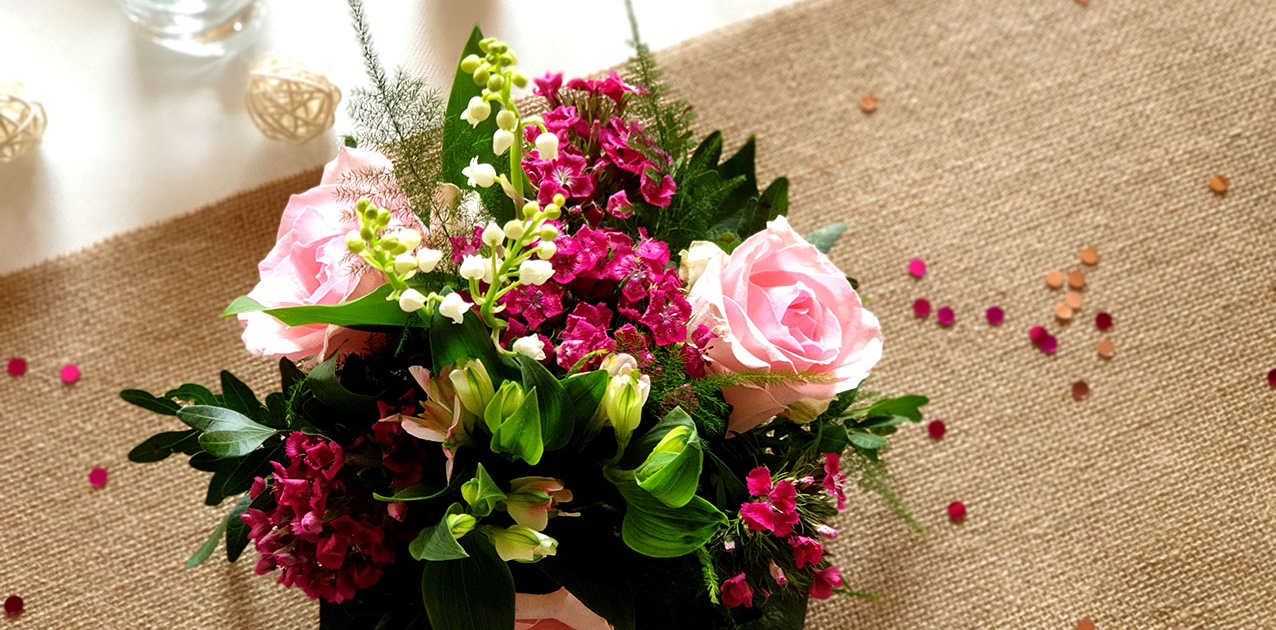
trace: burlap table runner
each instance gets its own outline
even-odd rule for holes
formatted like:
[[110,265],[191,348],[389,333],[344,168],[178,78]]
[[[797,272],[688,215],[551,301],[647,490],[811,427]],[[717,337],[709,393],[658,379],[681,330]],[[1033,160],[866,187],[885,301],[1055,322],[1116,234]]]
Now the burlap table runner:
[[[834,548],[850,587],[883,595],[882,603],[840,600],[814,608],[809,628],[1068,628],[1087,615],[1102,629],[1259,628],[1276,624],[1276,542],[1272,542],[1276,393],[1262,381],[1276,357],[1276,10],[1261,1],[1004,0],[864,1],[816,0],[712,34],[661,54],[672,81],[700,109],[704,127],[722,127],[734,144],[757,131],[761,175],[792,177],[792,220],[803,230],[835,219],[853,222],[834,259],[860,279],[888,339],[875,387],[931,394],[930,415],[948,420],[949,436],[932,443],[917,426],[905,431],[892,458],[902,496],[930,530],[913,535],[868,495],[853,503]],[[31,371],[0,386],[0,594],[21,593],[28,607],[12,628],[314,628],[316,607],[303,596],[251,575],[252,560],[182,571],[180,565],[221,513],[199,505],[204,477],[175,460],[148,467],[125,464],[128,447],[168,424],[113,397],[126,385],[160,389],[187,379],[211,383],[225,366],[263,387],[273,380],[271,365],[242,352],[235,323],[215,319],[228,300],[250,288],[287,196],[318,181],[310,171],[0,280],[0,354],[26,356]],[[1100,248],[1079,320],[1061,328],[1059,354],[1050,358],[1031,348],[1025,331],[1036,322],[1054,325],[1044,271],[1075,266],[1083,244]],[[913,318],[909,305],[920,296],[955,307],[958,322],[950,330]],[[1116,358],[1098,359],[1092,317],[1099,308],[1115,314]],[[82,366],[84,379],[70,387],[57,381],[58,366],[70,360]],[[96,464],[112,471],[108,487],[92,491],[84,476]],[[948,523],[943,506],[958,498],[971,510],[963,524]],[[921,282],[905,276],[905,262],[923,256],[932,269]],[[989,328],[981,311],[996,302],[1009,313],[1004,326]],[[1232,179],[1226,196],[1210,194],[1205,181],[1216,171]],[[866,117],[854,103],[870,90],[880,97],[880,110]],[[1072,401],[1068,386],[1079,378],[1091,383],[1089,400]]]

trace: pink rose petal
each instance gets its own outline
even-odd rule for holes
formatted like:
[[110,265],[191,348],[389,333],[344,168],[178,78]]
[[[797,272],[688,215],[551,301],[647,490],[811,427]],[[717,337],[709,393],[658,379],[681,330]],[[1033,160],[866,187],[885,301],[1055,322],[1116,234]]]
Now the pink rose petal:
[[915,278],[921,278],[926,272],[926,264],[921,258],[914,258],[909,261],[908,266],[908,273]]
[[60,371],[60,377],[63,382],[67,384],[72,384],[79,380],[80,376],[80,370],[76,364],[65,364]]
[[108,474],[107,470],[101,467],[95,467],[89,472],[88,479],[92,487],[96,488],[100,488],[107,484]]

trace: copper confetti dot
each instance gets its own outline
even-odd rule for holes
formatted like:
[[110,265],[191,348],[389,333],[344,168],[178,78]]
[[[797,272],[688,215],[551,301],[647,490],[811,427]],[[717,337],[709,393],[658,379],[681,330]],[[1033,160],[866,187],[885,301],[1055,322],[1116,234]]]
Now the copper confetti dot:
[[101,467],[95,467],[89,472],[88,479],[92,487],[96,488],[100,488],[106,485],[108,478],[108,474],[107,470]]
[[1003,323],[1005,315],[1004,310],[1000,307],[995,305],[988,308],[985,313],[987,321],[990,325],[997,326]]
[[947,513],[950,519],[954,521],[959,521],[965,518],[966,514],[966,508],[962,502],[958,501],[952,501],[947,507]]
[[1074,289],[1080,289],[1084,287],[1086,280],[1084,272],[1078,270],[1068,271],[1067,278],[1069,286]]
[[7,365],[7,373],[11,376],[19,376],[25,373],[27,366],[25,359],[19,357],[15,357],[10,359]]
[[1072,384],[1071,389],[1072,396],[1075,400],[1080,401],[1086,398],[1090,394],[1090,389],[1087,383],[1079,380]]
[[917,318],[925,318],[930,314],[931,308],[930,302],[924,298],[918,298],[914,302],[912,307],[914,314]]
[[75,383],[80,377],[80,371],[77,365],[73,364],[67,364],[62,367],[60,371],[60,377],[63,382],[67,384]]
[[1223,194],[1227,191],[1229,183],[1228,179],[1222,175],[1213,175],[1209,181],[1209,187],[1215,194]]
[[927,431],[930,438],[937,440],[942,439],[946,432],[946,424],[941,420],[932,420],[927,426]]
[[1065,295],[1064,302],[1074,311],[1080,308],[1083,302],[1083,296],[1078,292],[1074,291],[1070,291]]
[[1088,618],[1084,618],[1079,620],[1077,624],[1077,630],[1095,630],[1095,623]]
[[1092,247],[1083,247],[1080,252],[1080,258],[1083,264],[1090,266],[1097,264],[1098,260],[1098,253],[1096,248]]
[[1267,375],[1267,381],[1271,387],[1276,388],[1276,369],[1272,369],[1274,370],[1269,371]]
[[1065,302],[1059,302],[1054,305],[1054,313],[1057,319],[1066,321],[1071,319],[1073,315],[1073,309]]
[[17,595],[9,595],[4,601],[3,606],[4,612],[6,616],[14,617],[19,615],[23,612],[24,604],[23,599]]
[[862,111],[867,114],[873,113],[877,108],[878,103],[876,97],[870,93],[862,96],[859,100],[859,106]]
[[942,326],[951,326],[955,320],[955,314],[953,309],[948,306],[943,306],[938,309],[936,313],[938,323]]
[[1045,279],[1046,283],[1050,288],[1055,289],[1061,288],[1064,281],[1064,277],[1063,273],[1057,270],[1052,270],[1046,273]]
[[1100,312],[1096,314],[1095,321],[1096,328],[1102,331],[1105,331],[1111,328],[1113,324],[1113,319],[1110,313],[1104,312]]
[[1111,339],[1103,338],[1096,345],[1099,355],[1105,358],[1111,358],[1115,353],[1115,344]]

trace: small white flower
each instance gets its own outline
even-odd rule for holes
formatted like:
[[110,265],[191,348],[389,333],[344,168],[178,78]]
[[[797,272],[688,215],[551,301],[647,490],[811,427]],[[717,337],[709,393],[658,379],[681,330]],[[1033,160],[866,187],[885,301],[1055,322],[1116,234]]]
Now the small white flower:
[[537,256],[542,260],[547,261],[552,258],[556,254],[557,248],[556,244],[552,241],[542,241],[537,248]]
[[512,131],[518,123],[517,116],[511,111],[507,109],[502,109],[497,115],[497,125],[501,130]]
[[465,314],[473,304],[466,301],[457,293],[450,293],[444,297],[438,308],[440,314],[451,319],[456,324],[461,324]]
[[481,256],[475,255],[468,255],[463,258],[459,268],[459,275],[463,278],[469,280],[478,280],[483,278],[486,270],[490,273],[489,262]]
[[468,178],[467,185],[472,186],[477,186],[485,188],[492,186],[496,179],[496,171],[492,165],[484,163],[478,163],[477,157],[472,157],[470,165],[462,169],[462,174]]
[[546,357],[544,350],[544,344],[538,335],[530,335],[516,339],[512,346],[512,350],[520,354],[524,355],[537,361],[543,361]]
[[516,219],[512,219],[505,224],[503,228],[505,234],[508,238],[516,240],[521,238],[525,232],[525,226],[524,222]]
[[535,143],[541,160],[556,160],[558,156],[559,141],[556,135],[548,132],[544,132],[537,136]]
[[484,244],[493,248],[504,240],[505,234],[500,226],[494,222],[490,221],[481,233],[481,239]]
[[418,263],[416,256],[413,253],[409,252],[397,255],[394,259],[394,271],[400,275],[403,275],[417,267]]
[[409,313],[421,310],[427,301],[427,297],[415,289],[408,288],[402,293],[399,300],[399,305],[402,310]]
[[416,249],[421,244],[421,234],[417,231],[413,229],[406,229],[398,231],[399,242],[405,246],[409,252]]
[[462,119],[475,127],[490,116],[491,112],[491,105],[478,96],[471,98],[466,109],[462,114]]
[[521,263],[519,269],[519,283],[527,285],[542,285],[552,277],[555,271],[552,264],[545,260],[528,260]]
[[503,155],[513,144],[515,137],[512,132],[502,129],[498,129],[493,136],[493,142],[492,146],[494,154],[498,156]]
[[424,273],[428,273],[434,270],[440,262],[443,256],[443,252],[439,250],[427,248],[419,251],[417,255],[418,268]]

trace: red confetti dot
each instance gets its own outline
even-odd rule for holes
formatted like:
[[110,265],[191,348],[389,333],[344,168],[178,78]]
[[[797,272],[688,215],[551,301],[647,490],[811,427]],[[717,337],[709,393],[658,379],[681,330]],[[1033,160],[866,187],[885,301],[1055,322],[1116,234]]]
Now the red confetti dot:
[[107,483],[108,475],[107,470],[101,467],[94,467],[89,473],[88,478],[91,485],[95,488],[101,488]]
[[946,424],[941,420],[934,420],[927,424],[927,432],[932,439],[939,440],[946,434]]
[[950,519],[955,521],[959,521],[965,518],[966,514],[966,508],[962,502],[958,501],[952,501],[947,507],[947,513]]
[[937,316],[937,322],[942,326],[951,326],[955,320],[955,315],[953,309],[947,306],[943,306],[938,309],[936,314]]
[[27,366],[25,359],[16,357],[10,359],[7,365],[7,371],[10,376],[19,376],[25,373]]
[[908,271],[910,275],[916,278],[921,278],[926,273],[926,264],[921,258],[914,258],[908,262]]
[[1056,336],[1048,335],[1038,345],[1039,349],[1046,354],[1052,354],[1056,352],[1058,344]]
[[63,382],[69,384],[75,383],[80,377],[80,369],[74,364],[67,364],[62,367],[60,371],[60,377]]
[[4,611],[7,616],[17,616],[22,613],[24,606],[23,599],[17,595],[11,595],[5,599],[3,605]]
[[1267,381],[1272,387],[1276,387],[1276,369],[1272,369],[1274,370],[1269,371],[1267,375]]
[[1040,345],[1049,335],[1045,327],[1038,325],[1030,327],[1029,334],[1030,340],[1035,344]]
[[995,326],[1000,325],[1004,320],[1005,314],[1002,308],[994,305],[989,307],[986,311],[986,318],[989,324]]
[[931,308],[930,302],[924,298],[918,298],[914,302],[912,307],[914,314],[917,318],[925,318],[930,314]]
[[1111,328],[1113,324],[1113,320],[1111,314],[1104,312],[1098,312],[1095,317],[1095,325],[1100,330],[1105,331]]

